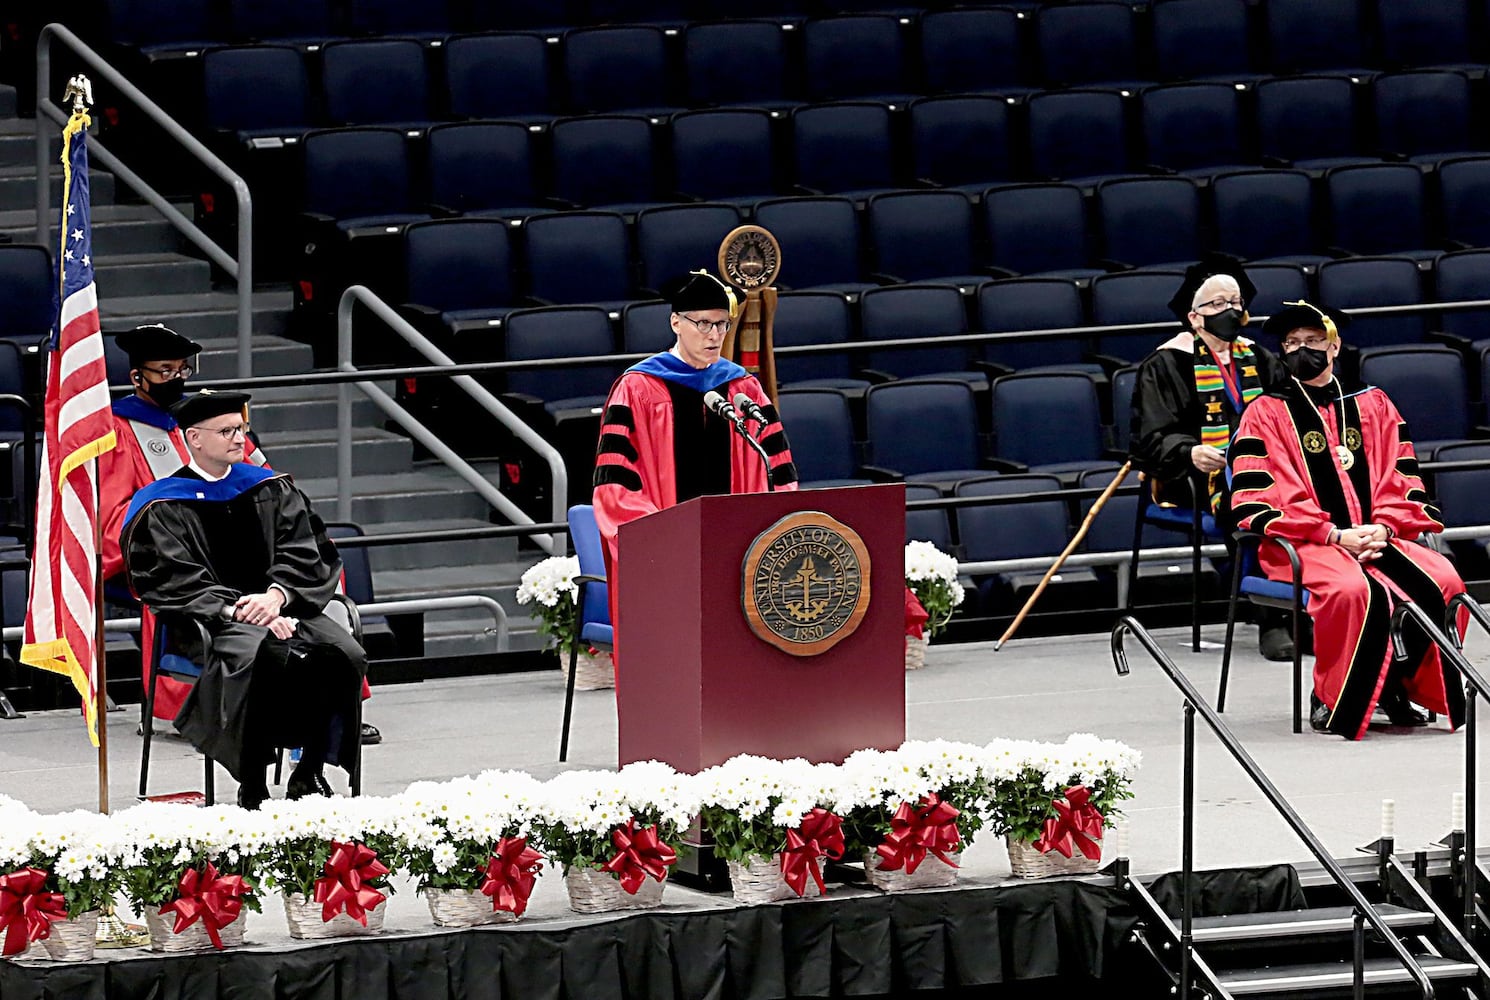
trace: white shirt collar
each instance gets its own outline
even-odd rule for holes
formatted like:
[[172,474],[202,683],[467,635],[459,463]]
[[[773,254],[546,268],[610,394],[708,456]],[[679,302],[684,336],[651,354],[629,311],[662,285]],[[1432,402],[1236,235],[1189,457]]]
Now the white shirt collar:
[[220,476],[213,476],[207,472],[191,458],[188,463],[189,468],[204,480],[210,482],[219,482],[226,478],[231,472],[231,465],[228,470]]

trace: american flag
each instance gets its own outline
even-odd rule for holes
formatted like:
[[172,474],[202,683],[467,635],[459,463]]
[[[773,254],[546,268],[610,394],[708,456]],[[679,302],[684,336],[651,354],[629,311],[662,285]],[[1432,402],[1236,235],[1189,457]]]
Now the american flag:
[[80,695],[92,744],[99,745],[97,709],[99,651],[96,647],[96,573],[98,505],[96,457],[115,446],[91,252],[90,206],[86,142],[87,114],[74,114],[63,134],[64,179],[59,248],[60,314],[51,334],[45,404],[45,429],[37,503],[36,538],[21,662],[67,675]]

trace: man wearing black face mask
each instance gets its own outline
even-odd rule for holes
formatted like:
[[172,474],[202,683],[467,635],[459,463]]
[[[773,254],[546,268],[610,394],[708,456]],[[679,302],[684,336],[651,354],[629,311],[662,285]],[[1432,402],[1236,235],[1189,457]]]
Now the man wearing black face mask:
[[[126,510],[133,495],[147,484],[174,474],[191,457],[181,429],[167,409],[182,398],[201,345],[161,325],[148,325],[116,335],[117,344],[129,357],[133,394],[116,400],[112,406],[116,448],[100,457],[99,478],[103,573],[106,581],[117,581],[125,568],[118,542]],[[189,688],[183,682],[161,677],[154,709],[157,719],[174,719]],[[244,462],[267,467],[265,457],[250,440],[244,440]]]
[[[1361,739],[1378,705],[1393,725],[1418,727],[1428,721],[1412,702],[1448,716],[1452,728],[1462,724],[1465,708],[1462,687],[1421,632],[1410,632],[1405,657],[1395,659],[1388,634],[1392,608],[1398,601],[1413,600],[1435,621],[1443,622],[1447,601],[1465,588],[1451,564],[1441,555],[1412,541],[1443,529],[1440,515],[1425,491],[1403,419],[1384,392],[1372,386],[1343,386],[1333,371],[1348,317],[1339,311],[1299,301],[1269,318],[1263,332],[1280,337],[1290,378],[1247,409],[1230,450],[1234,512],[1241,527],[1288,539],[1297,549],[1316,635],[1312,727],[1353,739]],[[1289,563],[1276,546],[1263,546],[1259,557],[1265,572],[1274,579],[1289,579]],[[1463,634],[1468,614],[1460,613],[1459,630]]]
[[[1130,452],[1133,463],[1150,483],[1156,503],[1189,508],[1197,491],[1206,510],[1228,535],[1231,522],[1224,472],[1228,444],[1246,406],[1287,376],[1275,355],[1240,335],[1248,320],[1246,304],[1257,292],[1238,259],[1214,253],[1187,269],[1185,279],[1168,306],[1186,327],[1148,356],[1138,370],[1133,400]],[[1289,661],[1293,654],[1291,633],[1277,613],[1265,613],[1259,644],[1264,657]]]

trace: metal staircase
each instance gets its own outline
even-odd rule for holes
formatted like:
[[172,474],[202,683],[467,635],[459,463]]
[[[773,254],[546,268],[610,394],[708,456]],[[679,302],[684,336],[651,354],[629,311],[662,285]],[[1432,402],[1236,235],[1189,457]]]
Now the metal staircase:
[[[1459,898],[1462,931],[1435,901],[1427,851],[1415,854],[1410,871],[1395,854],[1392,811],[1384,809],[1382,837],[1368,849],[1375,862],[1363,866],[1335,860],[1215,712],[1136,619],[1127,617],[1112,630],[1112,657],[1120,676],[1129,673],[1124,639],[1134,637],[1184,695],[1184,760],[1182,814],[1182,867],[1174,890],[1164,902],[1150,888],[1127,878],[1121,858],[1115,875],[1136,898],[1141,916],[1133,942],[1155,958],[1176,997],[1221,1000],[1232,997],[1439,996],[1490,998],[1490,968],[1473,947],[1483,925],[1474,903],[1479,865],[1465,862],[1465,845],[1474,843],[1474,802],[1456,806],[1456,827],[1439,865],[1440,883],[1449,883],[1448,898]],[[1195,797],[1195,722],[1198,715],[1317,861],[1318,873],[1311,888],[1260,902],[1239,897],[1229,910],[1210,901],[1229,894],[1206,892],[1204,875],[1193,870]],[[1489,694],[1484,681],[1440,629],[1417,606],[1403,602],[1393,614],[1393,641],[1400,643],[1402,627],[1410,620],[1423,630],[1465,682],[1470,707],[1478,694]],[[1466,722],[1466,748],[1470,751],[1465,800],[1473,793],[1474,712],[1471,706]],[[1458,598],[1480,622],[1490,628],[1490,616],[1468,597]]]

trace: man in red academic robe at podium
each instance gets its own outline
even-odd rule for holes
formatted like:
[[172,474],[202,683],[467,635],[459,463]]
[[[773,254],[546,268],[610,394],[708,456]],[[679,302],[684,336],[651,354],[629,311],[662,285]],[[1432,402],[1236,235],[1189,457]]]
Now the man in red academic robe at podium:
[[[1228,455],[1232,465],[1233,512],[1242,528],[1288,539],[1297,549],[1316,634],[1312,728],[1356,740],[1364,736],[1374,709],[1380,707],[1393,725],[1425,725],[1428,720],[1410,701],[1447,715],[1453,728],[1464,722],[1463,688],[1419,629],[1407,629],[1405,656],[1395,657],[1388,631],[1393,607],[1398,601],[1415,601],[1435,622],[1443,622],[1447,601],[1465,587],[1448,560],[1415,540],[1443,529],[1441,516],[1426,493],[1402,416],[1382,389],[1343,384],[1335,371],[1346,314],[1298,301],[1270,317],[1263,331],[1282,340],[1282,361],[1292,377],[1254,401],[1244,413]],[[1262,568],[1275,580],[1289,579],[1288,561],[1278,546],[1261,546]],[[1468,615],[1461,612],[1461,637]]]
[[[699,496],[797,488],[797,475],[784,429],[760,382],[738,365],[721,357],[721,347],[740,306],[733,288],[700,269],[673,282],[664,290],[672,306],[670,324],[677,341],[672,348],[630,367],[613,386],[603,412],[593,483],[593,506],[604,546],[612,618],[619,640],[617,540],[619,528],[624,523]],[[740,393],[751,401],[750,413],[736,413],[732,403]],[[716,392],[731,407],[726,413],[706,405]]]

